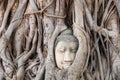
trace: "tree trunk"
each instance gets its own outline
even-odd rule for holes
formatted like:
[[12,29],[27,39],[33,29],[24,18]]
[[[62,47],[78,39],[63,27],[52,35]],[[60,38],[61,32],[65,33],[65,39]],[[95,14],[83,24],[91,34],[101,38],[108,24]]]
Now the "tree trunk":
[[[120,51],[120,0],[0,0],[0,80],[120,80],[120,57],[119,59]],[[78,46],[72,61],[67,69],[64,69],[63,65],[61,69],[58,65],[56,57],[56,46],[60,42],[56,43],[60,35],[69,35],[73,37],[77,40],[76,42]],[[72,38],[68,39],[69,44],[67,44],[67,50],[70,46]],[[64,58],[65,54],[64,56],[59,58],[65,59]],[[64,39],[60,39],[60,40],[64,42]],[[62,63],[61,64],[65,63],[64,59]],[[64,49],[64,43],[62,46]],[[71,53],[72,51],[71,47],[70,49]],[[65,39],[67,42],[67,37]]]

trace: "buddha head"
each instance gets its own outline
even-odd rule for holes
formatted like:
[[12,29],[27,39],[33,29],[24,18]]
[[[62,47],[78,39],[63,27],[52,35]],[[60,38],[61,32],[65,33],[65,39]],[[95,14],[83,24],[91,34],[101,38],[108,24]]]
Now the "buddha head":
[[68,69],[71,65],[73,62],[75,58],[76,53],[78,48],[78,44],[79,46],[77,38],[73,35],[71,30],[68,29],[64,31],[57,37],[55,44],[55,58],[56,64],[59,69]]

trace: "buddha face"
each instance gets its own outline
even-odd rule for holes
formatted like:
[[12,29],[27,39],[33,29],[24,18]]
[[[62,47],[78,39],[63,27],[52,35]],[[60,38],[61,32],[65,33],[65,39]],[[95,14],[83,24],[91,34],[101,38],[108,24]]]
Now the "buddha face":
[[66,69],[70,67],[70,66],[73,62],[76,54],[77,49],[78,45],[77,47],[77,42],[71,41],[61,41],[57,43],[55,50],[55,57],[56,63],[58,68],[62,69]]

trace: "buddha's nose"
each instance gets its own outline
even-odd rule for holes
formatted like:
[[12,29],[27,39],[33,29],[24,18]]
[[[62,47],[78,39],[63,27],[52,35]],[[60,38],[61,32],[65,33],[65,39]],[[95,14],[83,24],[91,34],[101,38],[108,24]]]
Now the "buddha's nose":
[[72,62],[72,57],[71,59],[70,51],[66,51],[64,55],[64,62]]

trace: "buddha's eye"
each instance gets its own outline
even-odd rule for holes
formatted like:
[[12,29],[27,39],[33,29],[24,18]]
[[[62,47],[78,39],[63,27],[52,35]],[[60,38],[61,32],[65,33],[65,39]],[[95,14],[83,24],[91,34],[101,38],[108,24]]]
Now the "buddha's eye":
[[65,52],[65,48],[61,48],[60,47],[59,52],[64,53]]
[[71,49],[72,54],[73,53],[76,53],[76,49]]

